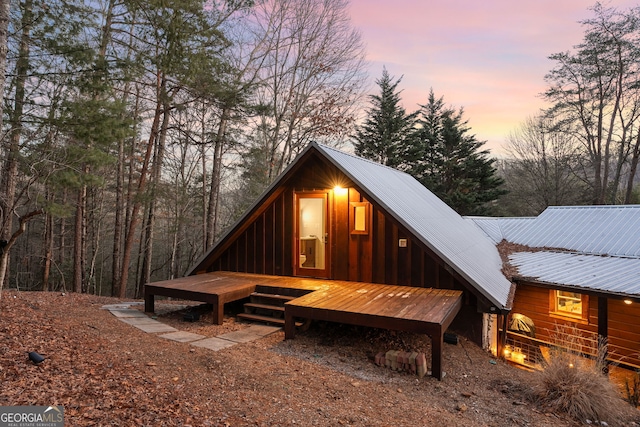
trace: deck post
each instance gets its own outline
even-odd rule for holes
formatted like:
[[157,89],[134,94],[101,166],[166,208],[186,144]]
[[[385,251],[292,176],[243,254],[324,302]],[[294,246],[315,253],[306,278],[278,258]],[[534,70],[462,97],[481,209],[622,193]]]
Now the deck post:
[[145,289],[144,295],[145,305],[145,312],[149,313],[153,313],[154,311],[154,295],[148,292],[147,291],[146,286]]
[[284,327],[285,335],[285,339],[293,339],[295,336],[295,322],[294,317],[291,312],[291,310],[288,310],[286,304],[285,305],[285,323]]
[[224,321],[224,300],[219,297],[221,296],[213,294],[213,298],[212,305],[212,323],[218,325],[222,325]]
[[442,372],[442,358],[443,336],[443,332],[439,330],[439,332],[431,336],[432,347],[431,364],[432,372],[432,376],[436,378],[441,381],[443,377]]

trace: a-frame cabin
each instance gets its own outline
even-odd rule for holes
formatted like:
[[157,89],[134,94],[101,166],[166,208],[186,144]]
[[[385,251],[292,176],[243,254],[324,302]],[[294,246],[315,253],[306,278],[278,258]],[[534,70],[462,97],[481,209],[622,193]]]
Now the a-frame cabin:
[[189,275],[221,271],[300,277],[441,289],[455,289],[463,292],[463,306],[454,324],[456,330],[487,346],[489,337],[490,321],[509,310],[512,285],[501,272],[502,262],[495,246],[474,224],[464,219],[412,177],[407,174],[313,142],[289,166],[239,220],[190,270]]

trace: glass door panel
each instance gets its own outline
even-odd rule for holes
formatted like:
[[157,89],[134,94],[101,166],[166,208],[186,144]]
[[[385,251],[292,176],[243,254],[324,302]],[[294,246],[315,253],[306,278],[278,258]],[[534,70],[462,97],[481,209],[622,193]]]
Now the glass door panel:
[[327,193],[299,193],[297,196],[297,227],[296,240],[297,258],[295,261],[297,268],[298,274],[319,277],[326,277],[327,263],[327,243],[328,239],[327,228]]

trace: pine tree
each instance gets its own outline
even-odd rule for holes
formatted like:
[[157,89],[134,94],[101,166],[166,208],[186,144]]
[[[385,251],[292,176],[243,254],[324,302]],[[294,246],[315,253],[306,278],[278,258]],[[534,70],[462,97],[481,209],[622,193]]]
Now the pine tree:
[[420,116],[417,127],[411,139],[411,144],[406,147],[402,168],[412,175],[454,209],[462,215],[487,214],[490,210],[489,204],[505,192],[502,188],[503,181],[496,173],[493,159],[489,158],[489,151],[481,149],[484,142],[478,141],[474,135],[469,134],[470,129],[463,117],[463,109],[457,110],[445,106],[442,96],[437,99],[431,90],[427,105],[421,105]]
[[402,78],[397,79],[395,83],[384,67],[381,78],[375,81],[380,89],[380,94],[370,95],[371,108],[367,110],[367,118],[363,125],[357,127],[354,137],[355,154],[388,166],[397,167],[401,162],[403,148],[411,145],[410,141],[417,113],[407,114],[400,104],[400,92],[397,88]]

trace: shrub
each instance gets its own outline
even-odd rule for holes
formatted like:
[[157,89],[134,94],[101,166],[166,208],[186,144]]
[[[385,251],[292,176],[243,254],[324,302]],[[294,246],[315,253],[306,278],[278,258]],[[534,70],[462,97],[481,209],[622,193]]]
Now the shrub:
[[626,400],[634,407],[640,406],[640,372],[635,372],[635,373],[630,383],[628,376],[625,380],[625,386]]
[[555,335],[563,337],[563,341],[553,348],[550,354],[549,359],[543,369],[537,373],[533,386],[533,396],[537,403],[551,411],[565,414],[579,421],[592,420],[606,421],[608,423],[620,423],[628,414],[629,406],[625,404],[617,389],[603,372],[606,350],[606,343],[601,343],[600,347],[602,351],[595,361],[580,356],[585,346],[579,330],[575,327],[567,332],[566,327],[558,327],[564,329]]

